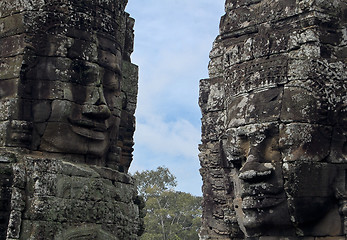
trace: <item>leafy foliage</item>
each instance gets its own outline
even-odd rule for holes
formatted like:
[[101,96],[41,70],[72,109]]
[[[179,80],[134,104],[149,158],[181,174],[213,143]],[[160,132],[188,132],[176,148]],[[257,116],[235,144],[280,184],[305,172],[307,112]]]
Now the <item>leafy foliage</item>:
[[160,195],[163,191],[172,190],[176,187],[177,183],[176,181],[176,177],[170,172],[168,168],[163,167],[159,167],[155,170],[147,170],[140,172],[137,171],[134,175],[134,176],[136,180],[137,188],[140,195],[146,200],[148,195],[149,196]]
[[143,196],[146,202],[146,215],[144,219],[146,229],[140,240],[199,240],[198,233],[201,223],[201,204],[202,198],[184,192],[174,191],[174,187],[176,186],[176,177],[170,173],[168,169],[164,167],[159,167],[155,170],[148,170],[141,172],[136,172],[134,176],[137,182],[139,194]]

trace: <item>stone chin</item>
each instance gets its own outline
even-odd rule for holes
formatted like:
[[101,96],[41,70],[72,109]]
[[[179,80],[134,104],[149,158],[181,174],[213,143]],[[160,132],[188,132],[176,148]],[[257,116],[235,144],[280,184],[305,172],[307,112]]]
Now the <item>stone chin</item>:
[[283,198],[277,198],[273,196],[269,196],[265,195],[261,197],[257,196],[246,196],[242,198],[242,209],[247,210],[259,210],[270,209],[274,208],[278,205],[285,201],[285,199]]
[[287,230],[292,228],[289,214],[287,205],[287,201],[284,199],[274,201],[272,207],[250,208],[243,208],[242,211],[238,211],[237,214],[240,221],[239,224],[242,225],[241,229],[243,230],[246,236],[253,236],[265,233],[269,235],[276,235],[280,229],[285,229]]

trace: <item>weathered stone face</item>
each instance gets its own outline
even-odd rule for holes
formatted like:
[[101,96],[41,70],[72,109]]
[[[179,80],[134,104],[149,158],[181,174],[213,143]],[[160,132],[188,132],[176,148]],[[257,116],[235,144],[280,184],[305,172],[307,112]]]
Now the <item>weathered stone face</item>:
[[108,165],[126,172],[129,167],[132,152],[137,89],[137,66],[130,63],[130,55],[133,50],[133,32],[134,20],[124,12],[126,1],[83,1],[59,1],[49,0],[41,3],[34,1],[16,1],[13,5],[5,1],[1,3],[2,44],[3,61],[1,75],[3,91],[1,95],[2,104],[1,117],[4,129],[8,125],[12,128],[3,134],[3,145],[24,147],[42,152],[72,154],[88,162],[100,165]]
[[[35,147],[42,151],[93,155],[97,157],[104,157],[111,144],[111,137],[116,138],[118,133],[122,106],[121,91],[120,87],[122,76],[121,68],[122,64],[122,55],[115,43],[104,38],[99,40],[95,35],[96,42],[78,39],[74,36],[57,37],[53,36],[49,38],[48,46],[44,49],[50,52],[41,54],[48,57],[39,56],[36,60],[36,64],[26,74],[26,78],[30,81],[32,89],[31,93],[35,101],[33,105],[33,117],[38,129],[43,123],[47,123],[46,128],[37,134],[42,138]],[[113,46],[112,50],[106,51],[108,46]]]
[[133,50],[133,32],[134,20],[125,12],[126,0],[0,0],[0,166],[2,170],[0,174],[0,203],[2,207],[0,213],[0,239],[18,240],[37,239],[53,240],[78,239],[112,240],[123,239],[137,240],[143,231],[143,202],[137,195],[133,179],[127,172],[132,159],[138,72],[137,66],[131,63],[130,56]]
[[199,101],[202,112],[202,143],[200,147],[201,174],[203,178],[204,208],[201,239],[280,239],[284,236],[294,240],[302,237],[326,239],[330,237],[345,238],[347,232],[346,203],[346,175],[347,163],[346,146],[347,142],[346,131],[346,55],[341,53],[345,50],[346,35],[346,19],[343,13],[347,7],[344,1],[276,1],[226,1],[226,13],[221,19],[220,34],[217,38],[210,54],[211,60],[209,66],[210,79],[201,80]]
[[[251,124],[228,129],[227,139],[223,141],[222,153],[225,157],[224,161],[231,170],[230,179],[234,185],[234,198],[233,203],[240,226],[246,233],[261,232],[268,234],[295,234],[292,225],[294,221],[299,226],[306,225],[312,222],[316,222],[324,216],[333,208],[334,196],[334,181],[336,177],[336,166],[327,162],[330,150],[330,140],[332,133],[331,128],[326,126],[308,123],[294,123],[284,124],[276,121],[270,122],[260,120],[261,123]],[[340,219],[335,224],[340,225]]]

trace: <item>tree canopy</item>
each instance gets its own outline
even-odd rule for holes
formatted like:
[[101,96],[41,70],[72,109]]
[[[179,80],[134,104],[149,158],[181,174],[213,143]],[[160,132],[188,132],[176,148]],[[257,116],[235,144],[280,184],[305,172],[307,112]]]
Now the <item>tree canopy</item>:
[[176,177],[165,167],[159,167],[155,170],[148,170],[141,172],[136,172],[134,176],[136,180],[139,193],[146,200],[146,208],[145,206],[146,215],[144,219],[145,225],[145,231],[140,240],[199,240],[198,233],[201,223],[201,204],[202,198],[183,192],[173,190],[177,186]]

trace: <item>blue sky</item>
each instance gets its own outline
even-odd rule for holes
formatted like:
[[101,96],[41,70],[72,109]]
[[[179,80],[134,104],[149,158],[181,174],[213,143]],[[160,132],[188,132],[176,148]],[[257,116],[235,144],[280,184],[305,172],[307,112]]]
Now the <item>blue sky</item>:
[[224,11],[224,0],[130,0],[126,10],[135,20],[135,47],[131,61],[139,66],[139,85],[138,104],[136,112],[137,123],[135,135],[134,158],[129,172],[155,169],[159,166],[166,166],[177,177],[178,185],[176,190],[187,192],[197,195],[201,195],[201,177],[199,173],[198,146],[200,142],[201,114],[198,105],[199,79],[208,77],[208,57],[213,41],[218,34],[219,21]]

